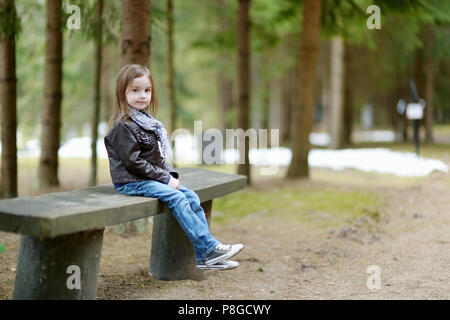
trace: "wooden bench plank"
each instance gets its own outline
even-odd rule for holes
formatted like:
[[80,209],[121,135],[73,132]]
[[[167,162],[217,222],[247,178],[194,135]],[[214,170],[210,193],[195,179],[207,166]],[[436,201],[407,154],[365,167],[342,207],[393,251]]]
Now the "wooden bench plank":
[[[0,201],[0,230],[10,232],[42,237],[51,237],[83,231],[97,229],[112,225],[143,218],[169,211],[167,205],[153,198],[122,195],[116,192],[111,184],[86,188],[65,192],[52,193],[38,196],[7,199]],[[197,168],[178,168],[181,184],[196,192],[202,202],[211,200],[245,188],[246,182],[246,176],[240,175],[223,173]]]

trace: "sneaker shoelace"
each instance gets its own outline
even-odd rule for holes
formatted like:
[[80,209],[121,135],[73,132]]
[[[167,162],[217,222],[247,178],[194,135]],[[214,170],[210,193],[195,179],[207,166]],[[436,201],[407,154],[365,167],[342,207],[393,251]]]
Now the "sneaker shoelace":
[[223,251],[229,250],[231,249],[231,245],[218,244],[216,247],[216,249],[221,250],[225,250]]

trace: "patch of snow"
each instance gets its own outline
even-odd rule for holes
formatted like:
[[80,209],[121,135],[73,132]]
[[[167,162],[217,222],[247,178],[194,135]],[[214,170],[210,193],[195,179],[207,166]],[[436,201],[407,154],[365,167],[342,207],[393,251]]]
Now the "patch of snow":
[[308,164],[313,167],[324,167],[336,170],[342,170],[347,168],[351,168],[366,171],[375,171],[381,173],[386,173],[401,176],[425,176],[436,170],[448,172],[448,166],[440,160],[418,157],[415,153],[394,151],[384,148],[362,148],[360,149],[324,150],[320,150],[314,149],[310,151],[308,159]]

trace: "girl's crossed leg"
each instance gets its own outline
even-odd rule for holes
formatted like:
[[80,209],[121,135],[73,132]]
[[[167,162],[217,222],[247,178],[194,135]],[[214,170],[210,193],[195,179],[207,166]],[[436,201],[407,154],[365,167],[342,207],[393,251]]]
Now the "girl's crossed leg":
[[129,183],[115,189],[120,193],[137,196],[143,196],[157,198],[166,203],[173,213],[175,218],[190,240],[194,247],[196,254],[196,258],[197,262],[203,261],[204,259],[220,242],[213,237],[210,233],[209,228],[204,211],[200,204],[200,199],[196,193],[180,184],[180,189],[174,189],[167,185],[155,180],[146,180],[142,181]]

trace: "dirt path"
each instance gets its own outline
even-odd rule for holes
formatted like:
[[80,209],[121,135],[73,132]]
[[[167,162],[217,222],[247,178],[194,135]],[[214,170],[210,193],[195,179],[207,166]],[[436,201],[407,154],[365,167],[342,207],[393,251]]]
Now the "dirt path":
[[[450,199],[448,191],[450,187],[450,174],[433,174],[420,184],[404,188],[375,187],[368,189],[382,196],[386,204],[382,209],[379,221],[370,218],[358,220],[355,224],[336,229],[312,230],[295,221],[271,218],[263,215],[253,215],[241,220],[238,225],[212,226],[212,234],[225,243],[237,241],[245,243],[246,247],[235,259],[241,263],[238,269],[222,272],[208,271],[209,277],[203,281],[159,281],[147,276],[151,233],[125,238],[107,231],[104,241],[98,290],[98,299],[408,299],[450,299]],[[0,255],[0,299],[12,298],[18,236],[0,232],[0,242],[7,243],[7,252]],[[366,282],[369,276],[366,270],[371,264],[380,267],[380,289],[368,289]],[[318,186],[312,183],[303,181],[291,182],[274,181],[264,184],[264,188],[292,187],[297,184]]]

